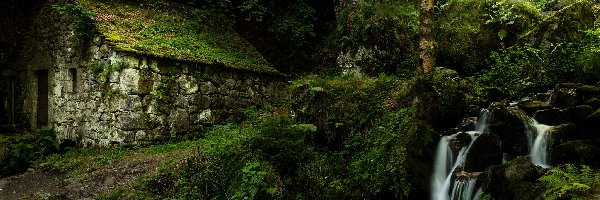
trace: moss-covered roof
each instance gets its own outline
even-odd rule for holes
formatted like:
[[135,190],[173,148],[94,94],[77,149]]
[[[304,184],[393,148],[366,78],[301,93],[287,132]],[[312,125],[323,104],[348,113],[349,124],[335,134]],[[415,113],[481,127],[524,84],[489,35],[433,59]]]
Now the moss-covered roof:
[[117,50],[166,58],[210,64],[221,64],[227,67],[261,72],[278,73],[257,51],[253,46],[234,31],[229,20],[222,16],[210,13],[206,11],[175,3],[159,0],[76,0],[79,4],[95,13],[94,21],[97,29]]

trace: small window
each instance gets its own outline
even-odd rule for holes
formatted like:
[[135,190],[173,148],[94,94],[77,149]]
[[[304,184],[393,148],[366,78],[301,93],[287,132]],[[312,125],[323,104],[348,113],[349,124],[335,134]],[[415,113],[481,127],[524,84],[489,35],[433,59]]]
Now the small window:
[[73,93],[77,93],[78,91],[78,79],[77,70],[76,68],[72,68],[68,70],[71,77],[72,85],[72,91]]

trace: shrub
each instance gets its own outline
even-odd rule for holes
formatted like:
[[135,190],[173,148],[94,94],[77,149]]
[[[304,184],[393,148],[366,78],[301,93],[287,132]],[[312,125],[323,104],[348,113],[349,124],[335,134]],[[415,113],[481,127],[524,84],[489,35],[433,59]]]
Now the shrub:
[[26,169],[35,161],[42,158],[47,155],[57,152],[58,148],[58,143],[55,137],[55,132],[51,129],[43,128],[38,130],[34,133],[29,133],[6,136],[0,135],[0,177],[8,176],[22,171]]
[[441,5],[436,26],[436,39],[438,47],[436,54],[438,65],[454,69],[462,73],[473,74],[481,70],[486,66],[486,62],[491,52],[495,51],[504,46],[509,46],[516,43],[519,36],[530,29],[537,22],[541,19],[541,13],[533,4],[525,0],[511,0],[491,1],[469,0],[450,0]]
[[550,200],[559,199],[581,199],[592,192],[599,192],[598,188],[600,185],[600,172],[595,171],[584,165],[576,168],[574,165],[568,164],[550,170],[543,176],[539,180],[547,187],[543,197]]
[[413,76],[418,60],[418,51],[419,17],[418,5],[413,1],[359,1],[350,5],[342,7],[337,16],[336,28],[330,37],[329,41],[331,48],[343,53],[354,54],[353,63],[359,67],[361,71],[369,75],[375,76],[381,73],[394,74],[407,77]]

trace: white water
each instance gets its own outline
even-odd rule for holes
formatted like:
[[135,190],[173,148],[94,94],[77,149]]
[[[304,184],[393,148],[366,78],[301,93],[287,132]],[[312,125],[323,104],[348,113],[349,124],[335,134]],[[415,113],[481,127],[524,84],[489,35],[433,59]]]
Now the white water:
[[452,200],[473,200],[478,199],[478,191],[475,191],[475,189],[477,178],[471,178],[467,180],[455,180],[452,192],[451,197]]
[[548,158],[548,141],[549,139],[548,130],[552,127],[547,125],[541,124],[534,120],[531,121],[534,122],[530,125],[531,127],[527,135],[529,143],[528,143],[530,155],[530,159],[532,163],[541,167],[546,168],[551,168]]
[[489,111],[485,109],[483,109],[475,125],[475,130],[467,132],[471,137],[471,142],[466,146],[462,147],[454,162],[453,155],[449,145],[451,140],[459,134],[459,133],[452,135],[442,137],[438,145],[434,165],[434,172],[432,177],[431,186],[432,191],[431,196],[432,200],[468,200],[473,199],[473,196],[475,188],[476,178],[471,179],[468,181],[459,181],[461,180],[454,181],[452,193],[450,197],[449,191],[452,177],[452,172],[456,171],[457,168],[462,167],[469,151],[473,143],[478,137],[481,134],[487,129],[487,122],[491,115]]

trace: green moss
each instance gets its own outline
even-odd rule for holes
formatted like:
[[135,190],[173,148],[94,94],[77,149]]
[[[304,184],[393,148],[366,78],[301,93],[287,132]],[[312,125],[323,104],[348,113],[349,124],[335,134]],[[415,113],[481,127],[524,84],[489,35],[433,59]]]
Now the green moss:
[[581,0],[569,5],[547,17],[535,27],[522,36],[521,38],[534,40],[534,44],[538,44],[545,40],[551,43],[565,42],[565,43],[577,41],[586,36],[583,31],[590,29],[594,26],[594,23],[600,15],[600,11],[596,8],[592,2],[587,0]]
[[179,60],[222,65],[226,67],[271,73],[277,73],[256,50],[252,45],[238,35],[232,28],[229,21],[224,17],[201,10],[174,3],[159,0],[145,1],[113,1],[91,0],[77,0],[82,6],[96,13],[95,24],[98,30],[117,50],[155,56],[161,58],[166,58]]

